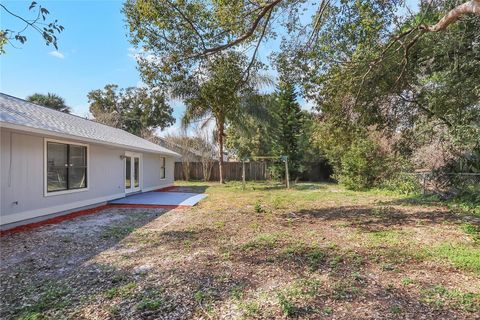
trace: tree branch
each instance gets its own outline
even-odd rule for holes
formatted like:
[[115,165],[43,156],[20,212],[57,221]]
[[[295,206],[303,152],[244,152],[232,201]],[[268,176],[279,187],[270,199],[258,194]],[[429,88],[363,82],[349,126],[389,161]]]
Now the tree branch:
[[450,11],[444,16],[442,18],[439,22],[434,25],[429,26],[424,24],[420,25],[420,28],[429,32],[436,32],[441,31],[445,29],[450,25],[456,21],[463,15],[472,13],[475,14],[480,15],[480,0],[471,0],[464,3],[454,8]]
[[178,12],[181,16],[191,27],[195,33],[196,33],[200,40],[205,51],[206,50],[207,50],[203,37],[200,33],[197,28],[194,24],[179,8],[169,1],[166,2],[174,9],[174,10]]
[[270,11],[267,16],[264,25],[263,29],[252,56],[251,60],[247,68],[244,73],[243,80],[241,81],[245,82],[247,81],[250,75],[250,70],[253,65],[260,45],[263,39],[267,29],[269,21],[270,20],[272,11]]
[[200,53],[194,54],[188,58],[195,58],[206,55],[221,51],[234,46],[244,41],[253,35],[257,28],[261,20],[276,6],[284,0],[275,0],[270,3],[266,4],[262,9],[251,25],[248,30],[237,38],[225,44],[210,48],[206,49]]

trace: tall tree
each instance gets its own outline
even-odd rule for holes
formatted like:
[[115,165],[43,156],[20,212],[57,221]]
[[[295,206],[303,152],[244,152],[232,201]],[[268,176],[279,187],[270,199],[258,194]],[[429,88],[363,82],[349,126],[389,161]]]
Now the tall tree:
[[34,103],[59,111],[67,113],[71,113],[71,108],[65,104],[65,100],[61,97],[58,95],[53,93],[49,93],[45,94],[36,93],[32,95],[27,97],[27,100]]
[[41,36],[47,45],[52,45],[58,50],[57,41],[57,35],[63,31],[64,27],[56,20],[48,22],[47,18],[50,13],[48,9],[40,5],[36,1],[32,1],[28,7],[28,11],[32,13],[32,17],[27,17],[23,14],[14,13],[4,4],[0,3],[0,12],[4,15],[13,17],[22,26],[15,30],[8,28],[4,29],[4,23],[0,31],[0,54],[5,54],[5,46],[8,42],[13,46],[14,41],[23,44],[27,41],[26,31],[33,30]]
[[303,114],[300,106],[297,100],[297,94],[294,85],[284,79],[281,79],[276,92],[275,95],[273,114],[276,121],[276,126],[273,131],[276,132],[275,150],[278,155],[284,155],[288,157],[289,165],[291,169],[291,175],[293,178],[299,174],[300,159],[302,158],[300,154],[301,150],[299,149],[303,123]]
[[255,85],[259,83],[251,79],[263,80],[256,74],[251,77],[250,81],[244,81],[244,76],[243,67],[247,64],[247,60],[245,56],[236,52],[229,52],[211,59],[201,66],[202,73],[193,81],[184,82],[176,86],[174,93],[177,96],[183,98],[186,105],[186,110],[181,123],[185,127],[195,122],[201,122],[204,127],[212,120],[215,122],[216,133],[219,147],[219,160],[220,182],[223,183],[224,144],[224,140],[226,133],[225,129],[229,122],[239,121],[246,113],[253,114],[254,111],[252,107],[257,96],[255,89]]
[[120,128],[138,136],[146,137],[152,134],[152,131],[158,128],[162,129],[174,123],[175,120],[172,115],[173,110],[166,101],[164,95],[160,90],[143,88],[136,88],[118,89],[118,85],[110,84],[101,89],[95,90],[88,93],[88,98],[90,105],[90,111],[96,121],[115,127]]

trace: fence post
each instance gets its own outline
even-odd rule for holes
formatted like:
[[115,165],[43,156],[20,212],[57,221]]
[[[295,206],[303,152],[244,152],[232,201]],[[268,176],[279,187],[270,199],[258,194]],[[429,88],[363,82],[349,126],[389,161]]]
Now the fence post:
[[289,173],[288,162],[288,158],[286,155],[285,159],[286,179],[286,186],[288,190],[290,186],[289,181]]
[[245,162],[246,161],[242,160],[242,190],[245,190],[245,179],[246,181],[245,174]]
[[422,177],[423,175],[422,190],[422,195],[425,195],[426,193],[426,173],[423,173]]

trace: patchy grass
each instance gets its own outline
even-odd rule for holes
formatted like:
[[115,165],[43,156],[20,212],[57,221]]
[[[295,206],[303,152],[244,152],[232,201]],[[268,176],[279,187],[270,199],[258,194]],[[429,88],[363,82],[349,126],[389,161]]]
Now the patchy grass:
[[480,275],[480,247],[465,244],[449,243],[445,243],[429,251],[430,255],[435,258],[439,258],[448,261],[458,268],[474,272]]
[[240,247],[244,250],[261,249],[270,249],[274,248],[277,243],[278,239],[278,236],[273,234],[260,234],[253,239],[246,243]]
[[448,289],[440,285],[438,285],[427,289],[422,290],[422,296],[421,300],[434,306],[438,308],[441,308],[445,306],[449,306],[456,309],[460,309],[465,310],[471,312],[480,312],[480,293],[463,292],[453,289]]
[[[50,282],[42,284],[41,288],[31,288],[31,292],[28,293],[35,297],[33,304],[27,306],[19,311],[20,315],[19,319],[41,319],[42,312],[49,310],[60,310],[65,308],[71,304],[69,299],[69,295],[71,291],[66,285]],[[39,289],[40,292],[37,296],[37,290]]]
[[151,311],[159,309],[163,304],[163,301],[161,300],[143,299],[137,305],[137,310],[142,311]]
[[473,319],[478,313],[480,286],[479,225],[434,199],[417,199],[379,190],[364,192],[347,191],[335,184],[299,183],[287,190],[281,183],[248,182],[244,191],[241,183],[231,182],[224,185],[200,182],[178,183],[182,191],[207,193],[208,197],[192,209],[167,211],[117,209],[20,234],[1,238],[2,264],[0,271],[0,318],[47,319],[151,319],[155,318],[178,319],[270,319],[291,318],[310,319],[395,318],[414,319],[423,314],[427,319]]
[[119,287],[117,287],[111,288],[107,290],[105,294],[108,299],[113,299],[117,297],[126,297],[130,295],[137,288],[137,284],[135,282],[131,282],[127,284]]

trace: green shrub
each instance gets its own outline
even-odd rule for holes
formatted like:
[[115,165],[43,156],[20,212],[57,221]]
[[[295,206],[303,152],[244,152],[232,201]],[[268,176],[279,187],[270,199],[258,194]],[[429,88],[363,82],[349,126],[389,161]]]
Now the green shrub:
[[383,173],[387,159],[382,153],[378,145],[374,143],[371,139],[366,138],[364,139],[359,139],[354,141],[349,149],[341,158],[341,167],[340,172],[337,176],[338,181],[348,189],[353,190],[359,190],[368,189],[374,186],[378,182],[379,178]]
[[418,179],[414,175],[405,173],[399,173],[381,183],[381,188],[388,190],[393,191],[400,194],[407,195],[419,194],[421,191],[421,185]]
[[475,216],[480,217],[480,185],[473,185],[465,188],[460,194],[453,198],[449,200],[448,204],[450,208],[461,213],[470,214]]

